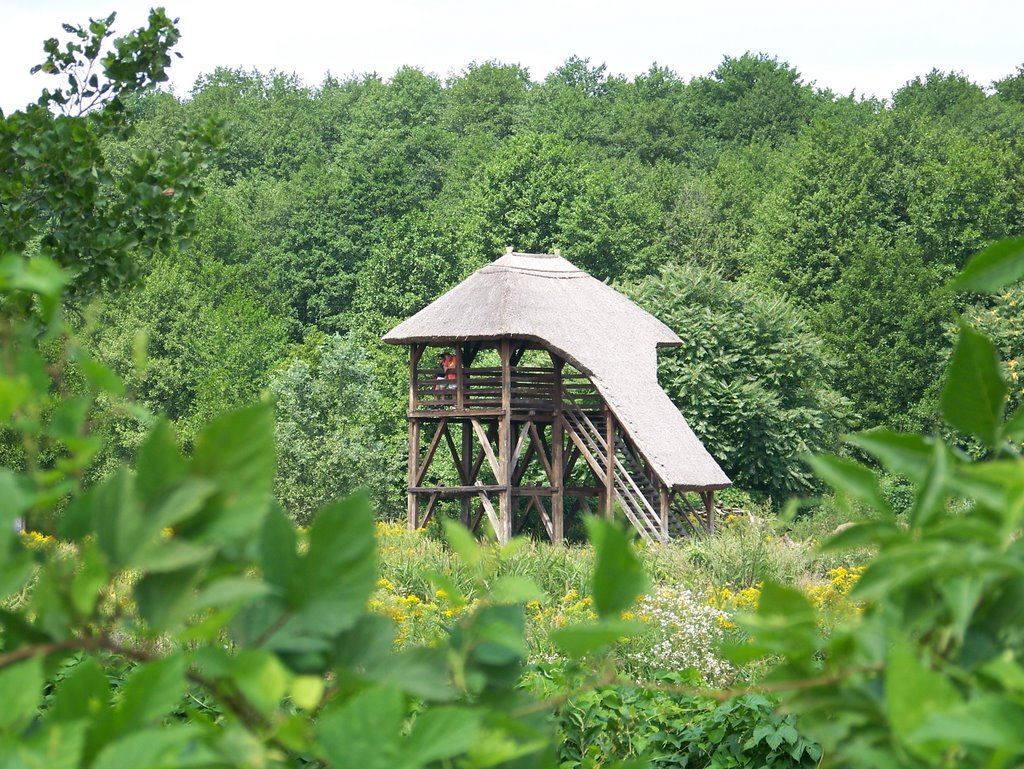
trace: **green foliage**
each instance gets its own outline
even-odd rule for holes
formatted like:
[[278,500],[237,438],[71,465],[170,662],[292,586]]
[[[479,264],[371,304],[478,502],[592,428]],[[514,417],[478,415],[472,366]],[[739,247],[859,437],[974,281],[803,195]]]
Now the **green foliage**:
[[[994,238],[1015,234],[1020,226],[1015,181],[1023,169],[1018,152],[991,127],[994,117],[982,91],[959,76],[934,73],[896,93],[891,111],[848,100],[820,108],[790,150],[779,158],[778,181],[756,207],[746,267],[757,282],[777,288],[808,310],[811,323],[840,361],[838,384],[868,424],[887,424],[913,429],[934,422],[936,367],[949,345],[944,332],[954,306],[944,284],[971,254]],[[997,119],[1015,122],[1020,117],[1007,108]]]
[[820,99],[809,85],[803,83],[798,72],[787,64],[765,54],[752,54],[748,52],[737,58],[726,56],[721,64],[707,77],[694,79],[687,90],[684,104],[690,120],[708,135],[722,141],[779,143],[796,133],[812,114],[816,100]]
[[661,353],[659,378],[700,439],[737,485],[780,501],[790,494],[811,489],[811,474],[802,461],[804,453],[824,449],[832,443],[846,413],[846,402],[828,387],[832,369],[819,341],[810,332],[802,316],[782,298],[738,283],[726,283],[717,274],[686,265],[664,268],[660,274],[623,288],[629,295],[673,329],[682,339],[682,347]]
[[1024,385],[1021,381],[1021,367],[1024,354],[1024,317],[1020,309],[1024,304],[1024,287],[1018,283],[1009,286],[983,301],[968,308],[965,312],[967,322],[989,337],[996,346],[1008,391],[1006,408],[1008,413],[1016,412],[1024,400]]
[[[828,764],[846,766],[1008,766],[1020,763],[1024,708],[1021,701],[1022,608],[1021,513],[1024,508],[1022,464],[1016,443],[1020,436],[1019,420],[1004,418],[1007,389],[993,344],[987,337],[962,323],[941,395],[942,414],[950,425],[985,445],[988,457],[975,463],[939,439],[875,429],[850,440],[889,473],[907,480],[913,496],[904,524],[898,523],[870,468],[846,462],[819,460],[815,464],[836,490],[861,502],[870,514],[826,543],[828,551],[870,545],[875,551],[852,595],[865,603],[864,612],[823,638],[815,632],[815,610],[796,590],[766,584],[756,613],[744,623],[754,638],[735,653],[745,659],[764,654],[780,656],[773,675],[781,688],[790,687],[782,702],[800,715],[804,729],[823,743]],[[966,269],[961,284],[988,270],[994,253],[1010,253],[1005,243],[979,255]],[[1019,254],[1001,265],[1002,280],[1013,280],[1023,268]],[[1003,288],[998,278],[986,278],[991,289]]]
[[[211,120],[183,128],[161,152],[139,152],[121,168],[112,169],[105,160],[101,141],[106,135],[127,136],[133,127],[125,115],[125,99],[164,79],[169,60],[166,49],[178,40],[178,30],[161,8],[150,12],[149,25],[115,41],[113,50],[101,55],[115,16],[91,21],[88,28],[65,26],[74,39],[62,48],[56,38],[46,41],[47,60],[34,69],[62,76],[68,86],[44,92],[37,103],[0,119],[0,163],[6,169],[0,182],[0,253],[30,251],[44,255],[70,271],[74,286],[93,291],[99,283],[125,281],[136,274],[132,254],[163,249],[188,227],[194,210],[207,151],[219,141],[219,126]],[[134,223],[130,230],[121,225],[126,221]]]
[[[796,682],[782,702],[826,748],[825,761],[850,766],[1016,765],[1022,721],[1019,443],[1024,434],[1017,380],[1017,288],[971,312],[985,336],[963,327],[945,381],[935,376],[954,299],[941,287],[975,249],[1022,226],[1019,73],[998,83],[993,97],[959,76],[934,73],[908,84],[889,105],[813,91],[787,63],[748,53],[687,84],[659,66],[630,81],[573,58],[540,84],[515,65],[476,65],[445,83],[416,69],[305,86],[292,77],[220,70],[198,82],[190,100],[142,92],[163,77],[178,30],[162,11],[106,51],[113,17],[66,29],[71,45],[48,41],[42,70],[60,74],[62,87],[0,123],[0,431],[0,698],[0,763],[16,766],[525,766],[635,758],[661,765],[813,765],[818,750],[762,697],[717,704],[696,696],[687,678],[645,688],[613,686],[616,645],[639,628],[621,616],[647,583],[639,562],[696,582],[728,573],[736,586],[794,573],[789,550],[775,551],[767,527],[738,530],[693,548],[633,555],[625,536],[606,521],[591,524],[596,551],[529,559],[524,545],[480,547],[457,529],[428,553],[436,573],[389,554],[388,570],[452,600],[448,632],[392,648],[399,627],[365,608],[378,578],[371,511],[365,496],[332,503],[328,497],[364,480],[383,498],[403,409],[398,358],[365,342],[503,250],[556,248],[604,279],[638,278],[683,259],[721,269],[734,283],[675,266],[634,286],[640,299],[687,343],[662,372],[686,415],[739,482],[776,499],[811,482],[795,455],[829,444],[844,410],[822,350],[790,303],[800,306],[841,366],[837,382],[867,422],[926,423],[935,407],[988,457],[974,464],[942,440],[876,429],[853,440],[885,474],[842,459],[818,459],[818,471],[841,492],[837,510],[870,509],[872,517],[838,534],[821,560],[877,551],[857,589],[865,610],[822,637],[822,615],[799,589],[766,584],[737,659],[777,657],[774,687]],[[593,603],[535,648],[560,649],[569,672],[544,702],[521,686],[530,647],[525,602],[585,583]],[[962,286],[989,291],[1024,273],[1016,246],[1003,244],[969,265]],[[38,550],[12,531],[16,518],[63,537],[63,544]],[[274,498],[275,481],[285,502],[313,523],[299,533]],[[272,381],[282,410],[249,406]],[[149,280],[136,295],[110,291],[141,272]],[[391,427],[356,416],[379,404]],[[224,154],[209,161],[227,119]],[[311,342],[349,331],[345,344]],[[177,240],[199,225],[190,249]]]
[[[192,442],[201,426],[223,411],[255,400],[269,384],[270,372],[287,352],[289,324],[245,278],[240,269],[214,264],[199,266],[181,254],[153,260],[140,288],[97,301],[82,311],[81,330],[94,354],[119,373],[138,404],[150,412],[167,415],[186,442]],[[135,410],[126,414],[112,414],[103,468],[127,457],[138,446],[148,421]]]
[[[378,579],[373,515],[364,495],[325,505],[315,516],[304,543],[272,497],[275,457],[273,415],[269,404],[226,413],[198,433],[191,457],[183,453],[165,421],[151,429],[130,470],[123,466],[83,493],[73,493],[59,524],[66,549],[59,559],[35,553],[12,530],[13,517],[30,508],[54,505],[49,487],[5,469],[0,480],[14,505],[2,508],[0,551],[0,598],[10,606],[1,615],[0,694],[8,704],[0,721],[0,757],[9,762],[115,767],[292,765],[312,761],[319,765],[442,766],[453,760],[466,767],[548,765],[556,742],[546,710],[517,686],[526,658],[524,601],[538,594],[523,578],[503,577],[488,585],[486,571],[475,572],[479,600],[455,621],[442,645],[393,651],[393,623],[367,613],[367,601]],[[597,567],[593,579],[610,613],[627,608],[646,583],[626,537],[612,522],[593,523]],[[578,631],[584,637],[614,624],[615,633],[586,643],[591,653],[632,631],[621,622],[601,620]],[[467,534],[454,542],[468,565],[484,562]],[[4,427],[35,436],[35,426],[5,420]],[[13,593],[23,593],[19,604],[8,603]],[[614,584],[620,566],[627,579]]]
[[[367,611],[368,598],[378,582],[374,516],[364,495],[325,505],[317,513],[303,541],[273,497],[275,458],[274,415],[268,403],[227,412],[197,432],[191,457],[183,452],[167,422],[161,419],[148,432],[130,468],[123,465],[83,492],[75,489],[75,462],[40,473],[0,472],[0,488],[7,503],[0,510],[0,690],[6,705],[0,721],[0,759],[9,764],[117,767],[294,765],[359,766],[547,766],[556,748],[549,708],[518,687],[526,659],[524,602],[539,594],[528,580],[510,575],[491,580],[483,551],[462,528],[452,528],[452,543],[471,569],[479,599],[453,622],[447,637],[432,646],[393,650],[394,624]],[[10,257],[4,264],[4,309],[23,313],[9,316],[1,392],[23,395],[0,424],[35,445],[50,427],[73,461],[97,449],[58,430],[66,419],[52,419],[47,426],[19,417],[26,407],[52,402],[56,414],[72,402],[53,381],[54,373],[38,365],[39,332],[68,341],[57,312],[30,314],[33,308],[59,308],[62,275],[44,263]],[[578,655],[596,653],[636,629],[618,619],[647,583],[628,538],[612,521],[595,521],[595,591],[603,617],[577,629],[561,628]],[[51,511],[66,497],[58,527],[64,548],[57,558],[33,549],[13,531],[14,518],[30,510]],[[110,384],[117,375],[93,366],[93,381]],[[82,417],[69,426],[89,436]],[[454,602],[466,604],[448,580]],[[504,546],[509,556],[524,543]]]
[[821,336],[836,357],[835,377],[838,388],[852,400],[861,424],[871,425],[885,423],[909,428],[929,421],[936,410],[934,395],[947,342],[944,333],[954,315],[954,296],[942,286],[941,271],[926,264],[917,250],[905,244],[888,250],[868,243],[855,262],[848,266],[831,286],[831,300],[814,317]]
[[654,223],[655,211],[635,195],[625,194],[607,169],[589,161],[584,147],[549,134],[520,134],[508,140],[492,161],[485,165],[468,203],[480,229],[479,242],[482,255],[500,255],[509,244],[519,251],[549,253],[560,247],[569,259],[601,278],[611,278],[626,272],[647,272],[648,248],[645,243],[645,233]]
[[303,525],[308,524],[316,511],[329,500],[350,494],[363,485],[370,488],[379,509],[398,507],[400,494],[394,487],[396,479],[401,477],[401,446],[389,441],[382,423],[382,397],[362,352],[350,341],[328,336],[313,352],[313,361],[298,358],[274,375],[269,388],[276,398],[276,429],[278,460],[276,496],[291,517]]
[[[1010,77],[991,96],[959,75],[933,72],[906,85],[888,102],[832,95],[802,81],[797,69],[766,54],[727,56],[712,73],[687,81],[659,65],[632,79],[614,75],[599,63],[573,57],[539,83],[518,66],[489,61],[442,80],[408,67],[386,80],[373,75],[327,78],[315,88],[287,75],[220,69],[198,80],[188,100],[168,94],[126,96],[122,112],[132,135],[113,132],[97,144],[106,170],[114,181],[131,179],[138,158],[168,159],[183,133],[210,122],[227,121],[223,152],[174,188],[189,193],[200,182],[210,191],[194,208],[197,233],[188,252],[204,282],[246,285],[294,343],[320,333],[377,337],[511,245],[522,250],[560,250],[604,280],[636,280],[672,263],[689,262],[771,287],[807,312],[807,320],[837,363],[834,386],[852,402],[862,424],[912,428],[935,424],[939,362],[952,347],[946,330],[957,300],[941,286],[969,255],[990,240],[1024,228],[1024,160],[1018,140],[1024,120]],[[267,385],[262,361],[253,360],[255,370],[235,389],[249,391]],[[159,269],[145,247],[118,272]],[[152,208],[185,202],[178,192]],[[173,391],[159,410],[175,412]],[[220,407],[235,406],[231,386]],[[139,432],[125,423],[126,438]]]
[[[573,698],[561,708],[559,720],[560,736],[559,758],[562,766],[603,767],[609,759],[643,759],[643,766],[704,768],[816,767],[821,756],[821,747],[800,734],[795,727],[795,717],[777,714],[774,702],[760,695],[745,695],[723,703],[693,695],[669,693],[652,689],[619,686],[601,688]],[[675,683],[696,683],[684,676],[677,676],[661,682],[670,687]]]

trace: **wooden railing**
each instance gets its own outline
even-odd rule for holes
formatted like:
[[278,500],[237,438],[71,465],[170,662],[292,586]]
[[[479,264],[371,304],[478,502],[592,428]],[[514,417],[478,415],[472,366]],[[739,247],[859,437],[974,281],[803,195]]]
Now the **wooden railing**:
[[[414,398],[411,408],[416,411],[449,410],[459,408],[466,410],[498,410],[503,408],[502,395],[502,372],[500,367],[478,367],[465,369],[452,380],[444,377],[438,368],[416,368],[415,377]],[[555,411],[557,375],[551,367],[518,366],[510,368],[510,405],[513,411]],[[561,376],[564,393],[585,409],[600,409],[600,397],[590,380],[583,373],[565,372]]]

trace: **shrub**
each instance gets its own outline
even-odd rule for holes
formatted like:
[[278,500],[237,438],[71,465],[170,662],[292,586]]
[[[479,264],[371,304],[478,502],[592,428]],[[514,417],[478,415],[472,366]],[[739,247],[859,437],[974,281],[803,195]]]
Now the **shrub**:
[[802,544],[778,537],[774,528],[774,519],[766,515],[761,517],[733,516],[722,521],[715,536],[694,540],[689,547],[689,558],[694,567],[704,575],[705,585],[721,586],[726,585],[739,589],[752,586],[768,580],[792,583],[808,561],[806,549]]
[[[1000,364],[995,343],[962,321],[939,402],[947,425],[984,447],[985,458],[978,462],[940,438],[875,429],[852,437],[851,442],[879,464],[881,471],[834,455],[814,458],[815,469],[844,498],[855,501],[870,513],[825,542],[825,549],[841,551],[867,546],[875,550],[849,595],[863,609],[839,620],[830,635],[819,634],[822,618],[834,605],[826,585],[818,605],[793,588],[765,583],[756,613],[742,623],[752,637],[742,657],[775,658],[775,685],[789,688],[782,695],[785,706],[799,714],[807,733],[821,740],[832,764],[853,767],[980,767],[1020,765],[1024,749],[1019,737],[1024,729],[1022,608],[1024,604],[1024,550],[1020,536],[1024,495],[1024,467],[1018,446],[1024,438],[1024,413],[1007,414],[1006,402],[1017,383]],[[1024,237],[992,245],[969,263],[955,285],[966,290],[997,291],[1024,276]],[[905,517],[897,518],[881,486],[881,472],[905,478],[914,499]],[[845,590],[856,575],[836,571],[832,579],[838,591]]]
[[646,630],[629,640],[625,657],[628,668],[644,678],[689,669],[695,670],[703,679],[715,684],[721,684],[731,673],[731,666],[718,654],[717,647],[722,639],[728,615],[707,603],[702,597],[688,590],[660,585],[640,601],[633,614],[646,625]]
[[[608,686],[574,697],[559,710],[559,757],[562,766],[596,769],[612,759],[641,759],[645,766],[661,768],[682,767],[689,769],[745,769],[814,767],[821,756],[821,747],[798,732],[795,716],[778,714],[774,701],[759,695],[745,695],[721,704],[707,698],[631,686]],[[660,682],[667,687],[677,685],[692,686],[697,680],[687,676],[668,676]]]

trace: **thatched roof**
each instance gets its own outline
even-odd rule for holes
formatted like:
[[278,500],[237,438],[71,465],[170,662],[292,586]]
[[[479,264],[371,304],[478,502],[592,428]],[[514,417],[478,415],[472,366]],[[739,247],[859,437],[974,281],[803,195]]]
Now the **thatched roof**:
[[427,343],[436,346],[471,340],[489,340],[512,337],[540,342],[589,376],[629,437],[666,485],[672,488],[712,490],[730,485],[729,479],[706,450],[657,381],[656,347],[677,346],[682,342],[671,329],[619,293],[557,255],[508,253],[475,273],[384,336],[384,341],[393,344]]

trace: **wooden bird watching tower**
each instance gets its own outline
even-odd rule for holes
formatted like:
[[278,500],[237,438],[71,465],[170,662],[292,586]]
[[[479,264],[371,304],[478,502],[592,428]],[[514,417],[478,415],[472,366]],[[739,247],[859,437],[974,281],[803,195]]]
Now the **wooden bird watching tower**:
[[644,539],[656,541],[715,528],[713,493],[731,483],[657,382],[656,348],[680,345],[681,341],[668,327],[608,286],[558,256],[510,252],[475,273],[383,337],[385,342],[410,346],[409,405],[408,523],[411,529],[424,526],[440,507],[456,504],[463,524],[475,531],[485,516],[502,544],[532,523],[556,543],[564,538],[567,520],[589,510],[611,517],[618,507]]

